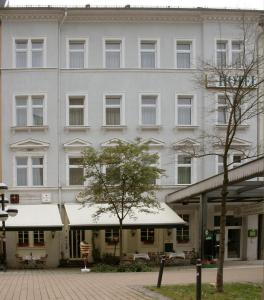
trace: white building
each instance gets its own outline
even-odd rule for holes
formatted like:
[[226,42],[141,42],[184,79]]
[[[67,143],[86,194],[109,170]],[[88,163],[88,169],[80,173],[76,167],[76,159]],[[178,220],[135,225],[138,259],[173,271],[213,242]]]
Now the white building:
[[[216,65],[220,57],[230,64],[237,59],[241,50],[241,23],[245,14],[248,22],[257,22],[258,11],[195,9],[75,8],[50,8],[1,8],[2,58],[1,92],[2,112],[2,180],[9,186],[8,195],[19,195],[19,205],[44,205],[58,204],[63,223],[69,221],[64,209],[65,204],[76,203],[76,196],[83,187],[79,177],[82,172],[78,162],[82,149],[87,146],[102,147],[114,143],[117,139],[129,141],[139,137],[150,143],[151,150],[160,153],[160,167],[166,170],[166,175],[157,182],[161,188],[158,198],[164,203],[167,194],[179,188],[201,180],[218,173],[221,169],[221,162],[214,156],[197,159],[190,158],[182,151],[186,145],[196,145],[201,143],[200,136],[205,132],[221,136],[225,123],[224,112],[216,112],[217,105],[221,106],[221,96],[199,84],[195,78],[202,61],[206,61]],[[66,224],[61,232],[53,233],[60,220],[54,220],[54,224],[46,223],[46,230],[34,231],[30,224],[23,230],[8,232],[8,260],[11,265],[15,265],[15,254],[35,251],[41,254],[47,253],[49,266],[56,266],[61,256],[72,259],[79,257],[79,239],[91,240],[91,230],[71,230]],[[188,222],[188,226],[172,230],[162,229],[148,230],[154,237],[154,242],[149,244],[140,229],[133,235],[127,235],[124,252],[164,251],[165,244],[179,251],[197,248],[199,239],[196,233],[199,215],[198,210],[191,207],[178,207],[176,212]],[[241,147],[254,149],[257,144],[257,120],[251,119],[249,123],[240,127],[235,142]],[[113,252],[113,245],[107,243],[107,239],[113,235],[113,230],[99,231],[95,242],[102,252]],[[234,152],[230,157],[230,161],[241,164],[241,154]],[[239,241],[247,238],[239,231]],[[247,258],[238,252],[234,258]],[[247,225],[239,220],[240,228]],[[257,252],[250,258],[257,259]],[[44,219],[50,220],[46,214]]]

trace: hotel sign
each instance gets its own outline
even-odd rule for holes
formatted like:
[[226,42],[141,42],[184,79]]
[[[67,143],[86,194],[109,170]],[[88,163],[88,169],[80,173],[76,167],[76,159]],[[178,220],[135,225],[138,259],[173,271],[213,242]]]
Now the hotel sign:
[[206,85],[206,88],[234,88],[238,87],[241,83],[242,81],[242,87],[245,88],[256,88],[257,82],[257,77],[253,75],[248,76],[238,75],[218,75],[212,74],[214,75],[206,75],[205,81]]

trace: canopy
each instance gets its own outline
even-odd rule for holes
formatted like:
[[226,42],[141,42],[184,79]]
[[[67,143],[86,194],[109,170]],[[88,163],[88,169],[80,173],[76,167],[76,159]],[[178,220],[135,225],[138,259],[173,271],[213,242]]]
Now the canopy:
[[[119,222],[117,216],[109,213],[101,214],[96,220],[93,216],[99,206],[94,205],[92,206],[83,206],[80,204],[65,204],[66,211],[69,221],[69,225],[71,229],[100,229],[112,227],[119,227]],[[139,228],[146,227],[167,228],[171,228],[175,227],[180,224],[185,224],[185,222],[178,216],[176,212],[171,209],[166,203],[161,203],[161,210],[153,209],[154,213],[149,213],[141,212],[134,210],[134,217],[126,216],[123,222],[123,228]]]
[[7,207],[13,208],[17,208],[18,214],[14,217],[9,216],[6,222],[6,230],[10,231],[25,230],[62,230],[62,226],[63,226],[60,215],[59,210],[57,205],[53,204],[22,205],[18,204],[19,205],[10,205]]

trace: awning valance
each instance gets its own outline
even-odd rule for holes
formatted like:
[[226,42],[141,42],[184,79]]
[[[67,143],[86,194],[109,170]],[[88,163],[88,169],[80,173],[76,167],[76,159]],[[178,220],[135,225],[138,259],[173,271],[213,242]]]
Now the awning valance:
[[[70,228],[75,229],[96,229],[114,227],[119,227],[119,222],[116,216],[109,213],[101,214],[99,218],[95,219],[93,216],[97,209],[96,205],[92,206],[83,206],[80,204],[65,204],[66,212],[69,220],[69,224]],[[156,212],[154,213],[135,212],[135,218],[127,216],[124,220],[123,224],[123,228],[140,228],[144,227],[167,228],[171,228],[175,227],[180,224],[186,223],[178,216],[176,212],[171,209],[167,204],[161,202],[161,210],[152,210]]]
[[6,224],[6,230],[10,231],[25,230],[62,230],[63,225],[61,219],[59,211],[58,206],[54,204],[28,205],[22,205],[11,205],[7,207],[14,207],[18,209],[18,214],[14,217],[8,217]]

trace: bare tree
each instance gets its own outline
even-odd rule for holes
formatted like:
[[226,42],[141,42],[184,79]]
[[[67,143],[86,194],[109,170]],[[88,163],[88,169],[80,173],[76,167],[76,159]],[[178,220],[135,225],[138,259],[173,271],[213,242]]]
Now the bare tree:
[[[218,51],[216,64],[207,62],[202,62],[202,66],[199,73],[199,83],[218,95],[216,111],[218,115],[218,122],[221,123],[222,131],[221,137],[217,133],[207,132],[203,135],[203,146],[198,152],[196,147],[191,150],[193,156],[199,157],[210,155],[220,155],[222,158],[223,174],[223,182],[221,190],[220,242],[216,286],[218,292],[223,292],[223,270],[225,251],[225,245],[226,207],[228,192],[230,163],[228,160],[230,154],[233,150],[240,151],[244,159],[250,156],[248,149],[245,150],[238,146],[234,145],[237,135],[238,129],[243,126],[251,119],[256,118],[263,113],[263,108],[264,90],[262,86],[264,83],[264,57],[258,50],[259,38],[263,31],[257,25],[247,24],[244,21],[241,25],[241,38],[232,45],[237,49],[232,55],[232,60],[228,62],[225,51]],[[222,149],[222,153],[212,151],[212,143]],[[221,46],[221,39],[219,42],[219,48],[224,47],[224,40]],[[255,152],[254,156],[259,154]]]

